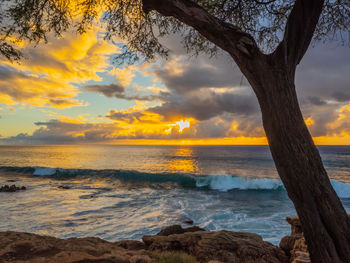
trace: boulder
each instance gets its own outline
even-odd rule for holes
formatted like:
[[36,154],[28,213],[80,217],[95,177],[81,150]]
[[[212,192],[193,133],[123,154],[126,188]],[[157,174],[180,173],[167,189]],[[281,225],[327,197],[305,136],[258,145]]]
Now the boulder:
[[140,241],[132,240],[123,240],[121,241],[115,242],[116,245],[126,249],[134,250],[138,250],[145,249],[146,247],[144,243]]
[[197,226],[193,226],[188,228],[182,228],[182,226],[180,225],[171,225],[173,226],[169,226],[161,230],[157,235],[158,236],[168,236],[174,234],[182,234],[188,232],[194,232],[201,231],[205,231],[205,230]]
[[142,240],[143,240],[148,250],[155,251],[181,251],[189,254],[195,257],[201,262],[205,262],[216,261],[228,263],[275,263],[288,262],[288,258],[285,254],[283,250],[265,241],[258,234],[232,232],[223,230],[214,232],[207,231],[203,231],[187,232],[179,234],[144,236]]
[[50,263],[74,263],[82,262],[86,263],[90,262],[127,263],[132,263],[141,262],[142,258],[146,263],[149,258],[149,252],[142,250],[129,250],[98,238],[72,238],[65,240],[52,237],[35,235],[36,234],[12,232],[0,232],[0,262],[23,262],[37,263],[41,262]]
[[12,186],[6,185],[0,187],[0,192],[15,192],[21,190],[26,190],[26,187],[25,186],[19,187],[15,185],[10,185]]
[[281,239],[279,246],[286,254],[289,258],[291,255],[291,251],[293,250],[295,242],[301,237],[293,236],[286,236]]
[[176,251],[190,255],[196,258],[198,262],[207,263],[281,263],[288,262],[288,258],[282,249],[262,240],[260,235],[248,233],[241,233],[226,231],[216,231],[214,232],[206,231],[198,227],[183,228],[180,226],[172,226],[164,229],[156,235],[143,237],[143,242],[130,240],[115,242],[108,242],[99,238],[88,237],[86,238],[70,238],[65,240],[47,236],[40,236],[35,234],[14,232],[0,232],[0,262],[6,262],[37,263],[41,262],[52,263],[58,262],[63,263],[135,263],[156,262],[156,255],[163,252],[172,252]]
[[286,236],[282,238],[279,245],[281,249],[283,249],[288,257],[291,258],[288,260],[292,263],[306,263],[311,262],[310,256],[308,250],[304,236],[302,230],[300,221],[298,217],[287,217],[286,220],[291,226],[291,234],[290,236]]
[[194,223],[194,221],[192,219],[188,218],[184,218],[183,223],[190,224],[188,225],[193,225]]
[[291,225],[291,235],[293,236],[298,235],[302,235],[303,233],[300,221],[298,217],[286,217],[286,221]]

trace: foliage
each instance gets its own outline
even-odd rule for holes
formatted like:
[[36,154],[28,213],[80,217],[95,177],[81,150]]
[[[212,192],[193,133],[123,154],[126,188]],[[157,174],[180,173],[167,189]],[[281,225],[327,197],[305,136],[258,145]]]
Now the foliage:
[[182,252],[177,252],[173,251],[175,252],[156,252],[152,253],[152,260],[148,263],[197,263],[196,259],[192,256],[189,255]]
[[[117,58],[120,62],[135,63],[140,56],[149,60],[158,55],[166,57],[169,51],[161,42],[162,37],[169,34],[178,34],[182,36],[184,46],[189,53],[196,55],[203,52],[214,56],[218,51],[218,47],[212,43],[208,41],[195,30],[190,28],[171,17],[165,17],[155,12],[147,14],[142,11],[142,0],[0,0],[0,53],[10,59],[18,59],[20,54],[16,48],[16,43],[10,40],[25,40],[36,43],[46,40],[48,34],[52,32],[58,36],[70,27],[74,27],[79,33],[83,33],[90,26],[98,21],[104,26],[106,38],[123,43],[122,53]],[[254,37],[264,51],[269,52],[275,48],[282,38],[286,21],[295,1],[290,0],[192,0],[217,18],[237,26]],[[314,36],[314,40],[326,40],[336,38],[345,44],[346,40],[343,34],[350,32],[350,0],[326,0],[320,20]]]

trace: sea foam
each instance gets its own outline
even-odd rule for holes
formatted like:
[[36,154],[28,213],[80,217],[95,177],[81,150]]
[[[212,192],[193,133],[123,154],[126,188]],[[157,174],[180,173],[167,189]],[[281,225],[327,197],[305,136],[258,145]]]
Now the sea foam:
[[[280,179],[268,178],[252,178],[235,176],[227,175],[210,175],[196,178],[196,187],[208,187],[209,189],[221,191],[225,192],[231,190],[276,190],[285,189]],[[331,180],[331,183],[334,189],[340,198],[350,198],[350,183],[347,183],[334,180]]]
[[279,179],[265,178],[250,178],[242,177],[227,175],[208,175],[210,176],[202,177],[198,178],[196,184],[197,187],[208,187],[214,190],[225,191],[237,189],[242,190],[275,190],[283,188],[283,184]]

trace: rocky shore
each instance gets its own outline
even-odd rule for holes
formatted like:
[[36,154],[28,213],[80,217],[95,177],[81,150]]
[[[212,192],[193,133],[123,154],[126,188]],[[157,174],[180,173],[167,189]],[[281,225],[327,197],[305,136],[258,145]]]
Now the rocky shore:
[[169,226],[154,236],[144,236],[141,241],[127,240],[129,241],[108,242],[99,238],[90,237],[86,238],[72,238],[65,240],[47,236],[40,236],[35,234],[14,232],[0,232],[0,262],[13,262],[82,263],[116,263],[177,262],[181,261],[167,261],[165,256],[158,256],[169,251],[175,251],[188,254],[181,262],[230,263],[259,263],[310,262],[308,259],[307,248],[303,239],[299,220],[295,218],[286,218],[292,227],[291,236],[282,238],[280,248],[265,241],[257,234],[226,231],[207,231],[195,226],[183,229],[180,225]]
[[19,187],[15,185],[3,185],[5,186],[0,186],[0,192],[14,192],[22,190],[26,190],[26,187],[24,186]]

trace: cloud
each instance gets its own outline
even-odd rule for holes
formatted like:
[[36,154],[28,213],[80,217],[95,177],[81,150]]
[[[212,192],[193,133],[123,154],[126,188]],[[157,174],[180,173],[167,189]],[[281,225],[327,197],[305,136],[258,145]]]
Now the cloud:
[[230,113],[235,116],[242,115],[258,114],[259,110],[257,103],[256,98],[250,94],[240,94],[239,89],[235,90],[232,92],[218,92],[210,90],[202,90],[183,96],[168,95],[168,99],[164,104],[149,110],[158,113],[165,117],[167,119],[171,119],[172,116],[179,116],[192,117],[200,121],[209,119],[220,115],[224,113]]
[[58,40],[55,36],[49,36],[48,44],[41,44],[35,47],[27,46],[23,51],[25,57],[19,65],[14,65],[17,69],[39,75],[44,75],[52,79],[58,79],[62,81],[74,83],[83,83],[92,80],[99,81],[102,79],[97,73],[106,71],[111,66],[109,59],[111,55],[119,52],[119,48],[106,40],[102,39],[99,35],[101,34],[101,29],[97,27],[93,27],[84,34],[78,34],[73,31],[64,33]]
[[333,101],[342,102],[350,100],[350,82],[348,77],[350,70],[350,46],[341,46],[331,43],[320,44],[315,47],[310,47],[300,65],[297,69],[296,78],[296,85],[299,96],[302,102],[307,98],[315,96],[317,93],[317,97],[324,101]]
[[61,83],[46,77],[41,77],[34,75],[26,74],[13,68],[6,66],[0,66],[0,95],[1,93],[0,103],[8,105],[14,105],[20,103],[25,103],[31,105],[40,107],[45,106],[50,106],[58,108],[77,106],[81,106],[84,104],[74,98],[79,90],[75,87],[67,83]]
[[62,37],[58,39],[49,36],[48,44],[40,44],[34,48],[29,45],[24,45],[23,50],[25,58],[18,64],[10,62],[4,59],[0,61],[0,103],[8,105],[15,105],[21,103],[39,107],[48,106],[59,108],[65,108],[75,106],[87,105],[75,98],[80,93],[80,89],[75,86],[76,83],[82,83],[93,80],[96,81],[102,81],[98,73],[107,71],[110,66],[108,58],[119,50],[116,46],[99,37],[99,29],[94,27],[85,34],[81,35],[71,32],[64,33]]
[[189,60],[184,57],[175,57],[155,68],[154,75],[162,81],[163,83],[170,91],[178,93],[186,93],[203,88],[222,88],[240,86],[242,81],[243,81],[242,74],[236,66],[235,68],[232,60],[226,56],[221,56],[214,58],[200,57],[194,60]]
[[133,100],[140,101],[151,101],[158,100],[162,99],[162,96],[158,94],[159,95],[137,95],[139,94],[134,95],[126,94],[125,89],[124,87],[118,84],[109,84],[107,85],[96,84],[92,85],[87,85],[82,87],[82,91],[83,90],[90,92],[100,93],[109,98],[115,97],[116,98],[135,101]]
[[[120,69],[110,69],[109,56],[114,52],[118,52],[117,48],[101,39],[95,34],[90,33],[82,38],[70,33],[67,38],[51,43],[44,49],[27,49],[29,59],[17,66],[4,63],[0,70],[0,102],[10,105],[21,103],[37,106],[67,107],[85,105],[75,98],[80,92],[92,92],[107,97],[127,100],[144,101],[129,109],[119,110],[112,109],[104,116],[106,123],[93,123],[86,121],[73,122],[62,118],[44,122],[37,122],[38,129],[32,134],[22,134],[8,138],[8,143],[13,141],[51,143],[108,142],[125,139],[151,139],[218,138],[259,138],[264,136],[260,110],[256,97],[246,80],[227,54],[222,54],[215,58],[211,59],[203,55],[197,58],[188,58],[184,50],[171,43],[174,51],[168,61],[158,61],[153,64],[137,65]],[[350,71],[350,54],[348,47],[334,47],[330,44],[321,45],[309,50],[298,69],[296,77],[296,85],[300,103],[305,119],[313,136],[342,136],[350,132],[349,127],[350,84],[348,76]],[[176,123],[182,120],[190,122],[190,126],[180,133]],[[88,81],[95,84],[84,85]],[[79,83],[79,90],[75,85]]]
[[15,136],[0,139],[0,142],[4,144],[63,144],[86,143],[97,143],[102,142],[106,143],[126,139],[163,139],[189,137],[185,134],[189,131],[189,128],[185,129],[181,134],[179,126],[175,123],[162,122],[158,116],[154,114],[145,113],[144,118],[138,121],[121,120],[115,123],[90,123],[66,119],[56,119],[44,122],[36,122],[35,125],[39,127],[31,134],[21,133]]
[[336,119],[335,118],[333,122],[327,123],[327,135],[334,135],[345,134],[350,135],[350,104],[347,104],[338,110],[338,113]]
[[119,96],[124,93],[125,90],[124,87],[117,84],[111,84],[107,85],[89,85],[82,87],[87,91],[101,93],[110,98],[115,96]]
[[45,144],[49,143],[54,144],[63,144],[89,142],[96,142],[105,141],[112,138],[115,130],[115,125],[111,124],[91,124],[87,123],[71,122],[56,120],[52,120],[47,122],[38,122],[34,124],[40,127],[32,133],[34,134],[28,134],[22,133],[12,137],[6,138],[1,139],[2,142],[8,144]]

